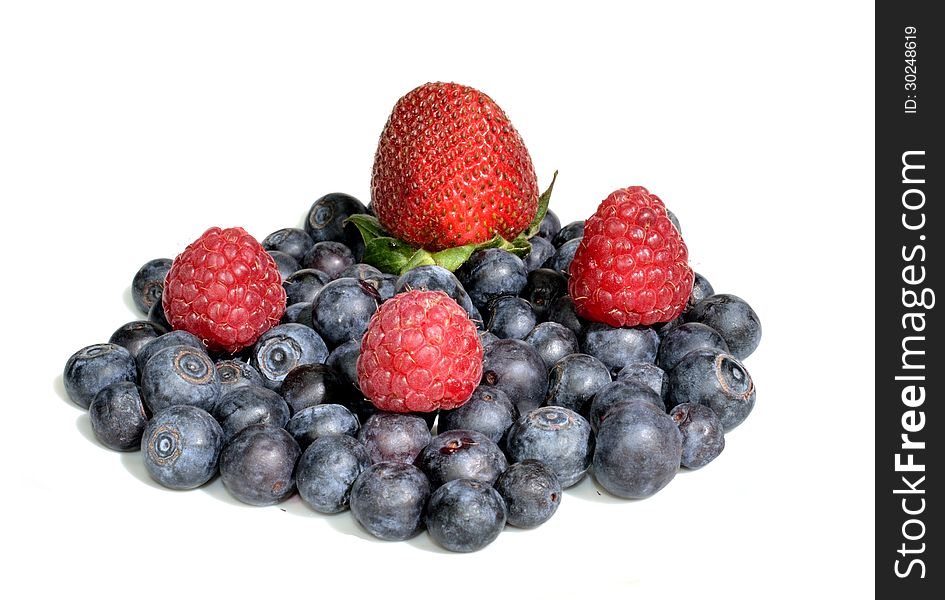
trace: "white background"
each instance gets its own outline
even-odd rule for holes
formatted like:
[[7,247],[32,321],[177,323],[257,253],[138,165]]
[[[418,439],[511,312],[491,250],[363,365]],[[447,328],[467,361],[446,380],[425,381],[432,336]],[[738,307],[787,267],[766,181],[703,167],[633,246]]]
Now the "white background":
[[[135,2],[4,3],[0,11],[0,190],[4,210],[2,502],[0,595],[7,598],[73,595],[86,589],[101,598],[198,597],[314,598],[340,594],[428,597],[514,592],[539,597],[864,597],[873,587],[873,205],[873,5],[861,2],[723,3],[522,3],[477,1],[455,8],[445,1],[341,8],[342,4]],[[311,202],[324,193],[344,190],[366,201],[376,140],[396,99],[417,85],[435,80],[457,81],[486,91],[506,110],[531,151],[542,190],[560,169],[552,206],[564,223],[587,217],[609,191],[644,184],[679,215],[693,266],[721,292],[732,292],[751,302],[764,324],[762,347],[745,362],[758,387],[757,407],[747,422],[729,435],[722,457],[701,471],[682,473],[664,490],[646,501],[630,502],[598,495],[591,479],[567,493],[556,517],[535,531],[507,531],[481,553],[455,556],[438,550],[425,534],[407,543],[373,542],[348,515],[321,517],[295,498],[278,507],[256,508],[236,504],[218,482],[191,493],[158,489],[143,471],[139,456],[114,453],[95,443],[85,413],[64,398],[60,373],[69,355],[137,317],[127,290],[137,268],[151,258],[173,256],[211,225],[244,227],[260,239],[277,228],[300,225]]]

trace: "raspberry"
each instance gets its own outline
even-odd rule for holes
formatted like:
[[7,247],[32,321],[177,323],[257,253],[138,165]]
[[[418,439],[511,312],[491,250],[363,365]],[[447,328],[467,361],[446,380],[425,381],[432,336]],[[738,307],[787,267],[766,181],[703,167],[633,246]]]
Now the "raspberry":
[[679,232],[671,222],[661,200],[641,186],[633,186],[612,192],[600,205],[594,215],[586,221],[584,234],[570,266],[569,291],[578,314],[584,318],[617,327],[626,327],[670,321],[682,313],[693,286],[693,273],[688,264],[688,250]]
[[254,343],[260,335],[278,323],[285,309],[286,297],[276,263],[258,242],[241,227],[222,229],[213,226],[186,248],[174,261],[166,278],[162,301],[166,317],[174,329],[183,329],[197,336],[213,351],[223,350],[233,353]]
[[476,327],[462,308],[443,291],[412,290],[397,295],[383,304],[373,316],[361,344],[361,351],[357,364],[358,380],[362,392],[378,409],[395,412],[429,412],[438,408],[451,409],[463,405],[481,380],[483,351]]

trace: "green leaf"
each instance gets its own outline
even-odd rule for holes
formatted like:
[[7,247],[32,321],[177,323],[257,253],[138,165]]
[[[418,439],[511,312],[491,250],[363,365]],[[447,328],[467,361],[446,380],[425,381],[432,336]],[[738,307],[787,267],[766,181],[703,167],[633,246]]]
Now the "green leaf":
[[371,239],[366,241],[363,262],[371,265],[386,273],[399,274],[418,251],[398,239],[384,236]]
[[365,214],[356,214],[346,218],[345,223],[353,223],[358,229],[361,234],[365,244],[376,238],[385,237],[389,237],[388,233],[384,231],[376,217]]
[[541,223],[547,212],[551,196],[558,172],[557,169],[553,175],[552,182],[544,193],[540,195],[538,209],[532,222],[524,233],[526,239],[534,236],[539,231]]

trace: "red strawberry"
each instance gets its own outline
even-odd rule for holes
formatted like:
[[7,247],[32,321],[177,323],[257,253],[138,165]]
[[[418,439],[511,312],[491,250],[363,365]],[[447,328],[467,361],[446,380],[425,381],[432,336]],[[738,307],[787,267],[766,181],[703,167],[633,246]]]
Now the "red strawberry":
[[453,83],[428,83],[411,91],[397,102],[381,135],[375,158],[372,181],[372,206],[382,226],[396,237],[414,246],[433,251],[490,240],[497,234],[510,241],[527,228],[535,216],[538,206],[537,180],[530,156],[520,136],[503,111],[490,97],[473,88]]
[[241,227],[222,229],[213,227],[185,249],[174,261],[166,277],[162,300],[166,317],[174,329],[183,329],[201,338],[210,350],[224,350],[232,353],[254,343],[259,336],[279,322],[285,308],[286,297],[276,263],[260,244]]
[[586,221],[583,238],[570,265],[569,291],[578,314],[584,318],[617,327],[643,325],[671,321],[683,311],[693,287],[693,273],[688,264],[688,250],[680,234],[668,217],[662,201],[642,187],[634,186],[613,192],[599,206],[595,214]]
[[482,375],[483,350],[476,327],[462,308],[443,291],[412,290],[395,296],[383,304],[372,317],[367,331],[362,340],[357,366],[358,380],[362,393],[381,410],[396,412],[429,412],[438,408],[453,409],[463,404],[470,398]]

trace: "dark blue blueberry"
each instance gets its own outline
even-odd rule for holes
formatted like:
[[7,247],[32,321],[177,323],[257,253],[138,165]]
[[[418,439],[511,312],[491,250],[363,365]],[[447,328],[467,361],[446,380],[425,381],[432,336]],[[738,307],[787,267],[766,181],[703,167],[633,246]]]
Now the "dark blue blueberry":
[[313,327],[312,314],[312,302],[300,302],[287,306],[280,321],[281,324],[290,323],[297,323],[311,328]]
[[331,279],[328,275],[321,271],[314,269],[300,269],[284,279],[282,285],[286,292],[287,299],[286,301],[287,305],[292,305],[303,302],[311,303],[315,298],[317,294]]
[[169,406],[183,404],[195,406],[211,413],[220,399],[222,390],[218,373],[213,362],[205,352],[190,346],[179,345],[166,348],[150,358],[143,368],[141,378],[141,392],[147,408],[154,414]]
[[268,251],[268,253],[274,260],[279,271],[283,281],[294,273],[300,269],[300,264],[295,258],[283,252],[272,250]]
[[121,381],[110,384],[97,393],[89,407],[89,415],[92,429],[99,442],[111,449],[118,451],[128,451],[140,449],[142,435],[148,420],[144,405],[137,387],[133,382]]
[[438,488],[430,497],[426,512],[425,523],[430,536],[442,547],[453,552],[472,552],[482,549],[494,541],[504,528],[506,521],[506,510],[504,501],[498,492],[491,486],[479,481],[468,479],[456,479]]
[[511,465],[499,476],[494,486],[504,500],[507,510],[507,523],[520,528],[534,528],[549,520],[559,507],[563,495],[561,485],[553,471],[541,461],[529,459]]
[[136,306],[143,314],[147,314],[155,303],[160,303],[162,297],[165,278],[172,265],[172,260],[167,258],[159,258],[147,262],[138,270],[133,278],[131,289],[132,298]]
[[456,274],[475,306],[483,311],[490,301],[500,296],[518,296],[527,281],[527,272],[524,262],[518,257],[497,247],[475,251]]
[[677,424],[682,435],[682,449],[681,462],[682,466],[691,469],[701,468],[719,456],[725,445],[723,429],[720,420],[713,410],[701,404],[684,403],[676,406],[669,413]]
[[526,270],[530,272],[541,267],[547,260],[554,256],[556,249],[549,240],[542,237],[535,236],[529,240],[531,245],[530,253],[524,259]]
[[531,306],[527,300],[514,296],[501,296],[491,301],[487,309],[489,315],[486,325],[487,329],[501,339],[523,339],[534,327],[537,322],[537,318]]
[[264,249],[268,251],[277,251],[282,252],[292,257],[297,261],[301,261],[304,256],[307,252],[315,243],[311,236],[304,230],[297,228],[285,228],[276,231],[267,236],[261,243]]
[[689,310],[685,317],[687,321],[703,323],[716,330],[726,342],[732,354],[739,360],[743,360],[753,353],[760,341],[762,333],[760,321],[754,310],[742,298],[729,294],[715,294],[704,299]]
[[577,337],[571,330],[560,324],[552,322],[545,322],[538,325],[524,338],[526,342],[535,347],[547,367],[551,368],[556,362],[567,355],[576,353],[580,350]]
[[88,408],[97,393],[109,385],[120,381],[135,382],[137,377],[137,371],[135,367],[135,360],[127,349],[116,344],[96,344],[80,349],[67,360],[63,373],[63,383],[68,396],[73,402],[83,408]]
[[584,234],[584,230],[585,222],[583,220],[572,222],[562,227],[552,239],[552,241],[556,248],[560,248],[565,243],[572,240],[582,238]]
[[221,385],[221,396],[229,391],[238,387],[250,385],[260,386],[264,385],[263,379],[259,372],[251,365],[242,361],[233,359],[217,361],[215,364],[219,377]]
[[472,430],[448,430],[437,435],[431,441],[419,454],[413,463],[427,475],[433,490],[447,482],[456,479],[473,479],[492,485],[496,479],[508,466],[507,459],[496,443],[483,433]]
[[697,272],[694,272],[694,282],[692,292],[687,303],[687,309],[690,309],[697,304],[706,298],[715,294],[714,288],[706,278]]
[[520,414],[524,414],[540,405],[544,399],[548,383],[548,369],[538,352],[532,345],[520,340],[500,340],[484,348],[482,384],[496,387],[504,391],[515,404]]
[[491,332],[486,331],[484,332],[480,332],[480,339],[483,349],[490,345],[499,340],[498,336]]
[[599,359],[610,369],[612,374],[616,375],[621,369],[630,364],[642,362],[654,363],[657,355],[660,340],[658,334],[650,327],[616,328],[600,323],[591,323],[585,329],[582,341],[582,351]]
[[577,315],[574,305],[570,296],[562,296],[555,300],[548,312],[546,320],[559,323],[570,329],[581,339],[588,322]]
[[460,305],[467,313],[471,319],[478,324],[481,330],[483,321],[479,311],[474,305],[469,295],[456,275],[441,266],[427,265],[412,269],[400,276],[396,284],[395,293],[400,293],[414,289],[443,291]]
[[374,463],[390,461],[413,463],[417,456],[432,439],[430,427],[424,419],[417,415],[385,412],[377,412],[364,423],[358,434],[358,439],[364,444]]
[[561,228],[560,220],[554,212],[548,209],[540,224],[539,230],[535,236],[546,240],[550,242],[557,235]]
[[364,446],[355,438],[344,435],[327,435],[314,440],[303,452],[296,468],[296,484],[301,497],[309,506],[320,512],[330,514],[341,512],[348,508],[352,486],[362,472],[372,465],[371,460]]
[[202,351],[206,353],[206,348],[200,339],[193,334],[183,330],[174,330],[162,335],[146,344],[140,349],[135,357],[139,372],[143,371],[145,366],[152,356],[165,349],[170,347],[182,345],[188,346]]
[[680,234],[682,233],[680,223],[676,216],[671,210],[667,208],[666,211],[667,216],[672,223]]
[[506,432],[518,418],[518,412],[508,395],[500,389],[485,385],[481,385],[476,388],[468,401],[456,409],[440,411],[438,428],[443,431],[461,429],[481,432],[497,444],[503,443]]
[[255,424],[243,429],[225,445],[220,457],[220,474],[224,485],[235,498],[247,504],[262,506],[277,504],[292,495],[296,489],[294,471],[301,452],[298,444],[292,436],[282,428],[266,424]]
[[558,247],[556,253],[544,263],[543,267],[551,269],[569,276],[569,268],[579,245],[580,245],[582,238],[577,238],[565,242]]
[[350,340],[360,340],[366,331],[371,317],[376,311],[380,302],[378,290],[366,282],[353,278],[339,278],[327,284],[314,299],[312,313],[314,328],[332,348]]
[[318,363],[322,363],[327,359],[328,351],[324,341],[315,331],[301,324],[282,324],[272,328],[259,337],[252,350],[251,359],[252,364],[260,373],[266,386],[272,389],[278,389],[286,375],[293,369],[300,365]]
[[531,303],[540,321],[546,320],[549,312],[557,299],[568,294],[568,280],[563,274],[551,269],[541,268],[529,272],[526,285],[520,295]]
[[300,365],[291,370],[283,380],[280,391],[282,395],[294,414],[306,408],[323,404],[345,404],[349,397],[348,387],[344,385],[335,371],[325,364],[318,363]]
[[712,409],[718,416],[726,433],[744,421],[755,405],[756,391],[751,377],[741,362],[732,355],[713,349],[702,349],[688,353],[667,375],[664,385],[664,394],[667,404],[671,407],[688,402],[703,404]]
[[729,348],[722,336],[709,326],[694,322],[679,325],[665,335],[661,340],[657,357],[657,365],[665,371],[669,371],[676,366],[683,357],[690,352],[699,349],[715,349],[728,353]]
[[339,273],[338,277],[349,277],[364,280],[383,274],[378,269],[370,265],[363,263],[356,263],[347,267]]
[[323,404],[315,406],[311,406],[295,413],[284,427],[295,439],[303,450],[318,438],[328,435],[343,435],[356,437],[360,426],[359,420],[351,411],[342,405],[334,404]]
[[400,462],[382,462],[371,465],[362,472],[352,485],[349,500],[352,514],[365,530],[379,539],[394,541],[410,539],[423,530],[423,513],[430,495],[430,484],[423,472],[412,464]]
[[648,387],[658,394],[662,394],[663,383],[665,376],[665,371],[659,367],[652,363],[632,363],[620,370],[617,376],[617,380],[633,380]]
[[137,356],[141,349],[151,341],[168,332],[166,329],[159,325],[150,321],[143,321],[139,320],[130,322],[122,326],[113,333],[108,343],[120,345],[129,351],[133,357]]
[[319,270],[323,272],[333,279],[337,278],[347,267],[355,264],[356,260],[351,250],[343,243],[331,241],[323,241],[315,244],[306,254],[300,263],[303,268]]
[[589,355],[578,353],[573,353],[563,357],[554,364],[549,373],[549,384],[545,404],[551,406],[560,406],[577,412],[586,418],[589,413],[591,400],[596,392],[603,387],[611,383],[610,371],[597,359]]
[[141,449],[146,469],[151,477],[160,484],[171,489],[184,490],[199,487],[211,479],[217,472],[218,462],[223,445],[223,432],[217,421],[207,412],[194,406],[180,404],[169,407],[155,414],[146,426],[141,439]]
[[333,241],[342,242],[350,246],[363,245],[361,235],[353,224],[345,224],[346,219],[355,214],[364,214],[368,212],[364,204],[354,197],[343,193],[330,193],[315,201],[309,211],[304,226],[305,230],[315,242],[326,241]]
[[279,427],[284,427],[288,421],[290,414],[289,407],[279,394],[267,388],[258,386],[243,386],[232,390],[222,396],[213,411],[213,415],[221,425],[226,443],[247,426],[258,424],[269,424]]
[[167,319],[164,310],[162,302],[155,302],[148,311],[147,316],[147,320],[156,324],[168,331],[173,330]]
[[610,411],[619,405],[631,402],[643,402],[652,404],[664,412],[666,408],[660,394],[636,380],[625,379],[614,381],[602,387],[594,396],[590,404],[588,419],[593,430],[597,432]]
[[555,472],[562,487],[567,488],[577,484],[585,475],[590,465],[594,447],[594,439],[590,425],[586,419],[570,409],[554,406],[544,406],[536,409],[520,417],[507,434],[506,451],[510,461],[519,462],[528,459],[540,460]]
[[682,445],[682,436],[674,420],[666,413],[648,402],[631,402],[620,405],[609,412],[597,433],[597,443],[593,459],[593,470],[596,481],[609,493],[622,498],[646,498],[658,492],[674,478],[679,469]]
[[350,385],[354,385],[358,383],[357,368],[357,363],[360,353],[361,339],[354,339],[346,342],[334,348],[329,354],[326,364],[334,370],[336,374],[343,383]]

